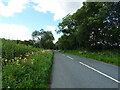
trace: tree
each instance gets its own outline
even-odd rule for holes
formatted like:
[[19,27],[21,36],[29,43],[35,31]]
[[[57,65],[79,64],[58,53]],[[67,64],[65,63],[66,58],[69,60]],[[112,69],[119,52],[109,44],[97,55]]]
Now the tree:
[[[38,47],[48,49],[53,49],[54,47],[53,41],[54,39],[52,32],[48,31],[44,31],[42,28],[40,31],[35,30],[32,34],[32,36],[35,41],[36,47]],[[36,40],[34,39],[37,38]]]
[[120,8],[120,2],[84,2],[82,7],[76,11],[73,15],[67,15],[63,20],[58,26],[59,28],[58,32],[62,32],[63,34],[63,35],[58,41],[56,45],[63,49],[74,49],[83,47],[89,49],[95,49],[97,50],[115,48],[119,48],[120,44]]

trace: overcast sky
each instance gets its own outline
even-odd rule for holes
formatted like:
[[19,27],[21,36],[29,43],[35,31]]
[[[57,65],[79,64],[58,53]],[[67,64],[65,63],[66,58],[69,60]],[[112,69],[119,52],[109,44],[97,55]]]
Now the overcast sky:
[[57,30],[57,24],[61,22],[63,17],[70,13],[72,14],[73,13],[82,6],[82,3],[84,0],[77,2],[72,2],[72,0],[37,0],[0,0],[0,38],[12,39],[17,40],[17,39],[22,40],[27,40],[31,39],[31,35],[34,30],[39,30],[42,28],[45,30],[49,31],[53,31],[52,32],[55,38],[55,42],[54,40],[55,43],[61,35],[62,34],[57,34],[55,31],[56,28]]

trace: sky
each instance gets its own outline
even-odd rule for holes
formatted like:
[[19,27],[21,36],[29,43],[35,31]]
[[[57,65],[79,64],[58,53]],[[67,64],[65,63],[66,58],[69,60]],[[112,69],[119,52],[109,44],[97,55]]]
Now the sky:
[[31,35],[33,31],[43,29],[46,31],[51,31],[53,34],[55,39],[54,44],[62,34],[58,34],[54,31],[59,28],[57,27],[60,22],[62,22],[62,18],[66,16],[68,14],[72,14],[78,9],[82,6],[82,2],[85,0],[75,0],[73,3],[73,0],[0,0],[0,38],[3,38],[17,40],[27,40],[32,39]]

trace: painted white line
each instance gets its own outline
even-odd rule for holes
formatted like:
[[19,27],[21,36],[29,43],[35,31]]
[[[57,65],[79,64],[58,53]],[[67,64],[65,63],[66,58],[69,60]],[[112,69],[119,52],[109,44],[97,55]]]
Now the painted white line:
[[73,60],[74,59],[69,56],[66,56],[69,58]]
[[100,71],[99,71],[96,69],[90,66],[88,66],[88,65],[81,62],[78,62],[81,64],[85,66],[90,69],[91,69],[96,72],[97,72],[102,75],[118,83],[120,83],[120,81],[119,81],[108,75]]

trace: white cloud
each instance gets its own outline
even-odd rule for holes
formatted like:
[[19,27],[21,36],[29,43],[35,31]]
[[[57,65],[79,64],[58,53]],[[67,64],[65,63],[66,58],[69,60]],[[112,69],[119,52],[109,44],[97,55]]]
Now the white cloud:
[[56,28],[56,26],[52,26],[48,25],[47,27],[46,25],[46,29],[50,31],[55,32]]
[[62,34],[61,32],[61,34],[57,34],[55,30],[58,28],[56,26],[52,26],[48,25],[47,27],[46,25],[46,30],[49,31],[51,31],[54,36],[55,40],[52,42],[56,43],[58,40],[58,38],[60,38]]
[[[27,8],[27,5],[26,4],[30,1],[28,0],[0,0],[0,15],[7,17],[12,16],[16,13],[19,13],[23,11],[23,9]],[[5,3],[8,3],[8,5],[3,4]]]
[[21,25],[11,24],[0,24],[0,38],[12,39],[17,40],[27,40],[31,39],[31,35],[29,31],[29,28],[25,26]]
[[79,0],[76,1],[78,2],[73,1],[75,2],[67,0],[66,1],[64,0],[30,0],[33,2],[37,4],[38,5],[34,5],[33,8],[38,11],[40,12],[44,12],[44,13],[48,11],[51,11],[49,12],[54,13],[54,20],[58,20],[63,18],[64,17],[68,14],[71,13],[71,14],[75,12],[76,10],[82,6],[82,2],[85,0],[80,1],[82,0],[77,1]]
[[[48,11],[54,14],[54,20],[58,20],[63,18],[64,17],[68,14],[70,13],[74,13],[76,10],[82,6],[82,2],[85,0],[75,0],[74,2],[70,0],[0,0],[0,15],[5,16],[7,17],[12,16],[16,13],[18,13],[22,12],[26,7],[27,9],[29,5],[29,1],[30,2],[37,4],[38,5],[33,5],[32,7],[36,10],[40,12],[46,13]],[[5,4],[6,3],[8,4]]]

